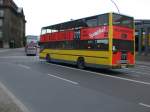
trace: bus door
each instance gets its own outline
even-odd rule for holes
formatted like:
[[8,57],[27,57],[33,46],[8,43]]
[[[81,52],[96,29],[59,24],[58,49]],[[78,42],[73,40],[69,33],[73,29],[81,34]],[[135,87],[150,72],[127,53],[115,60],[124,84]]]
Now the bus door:
[[76,29],[78,30],[75,30],[74,35],[74,41],[73,44],[74,42],[74,47],[78,49],[80,45],[80,29]]

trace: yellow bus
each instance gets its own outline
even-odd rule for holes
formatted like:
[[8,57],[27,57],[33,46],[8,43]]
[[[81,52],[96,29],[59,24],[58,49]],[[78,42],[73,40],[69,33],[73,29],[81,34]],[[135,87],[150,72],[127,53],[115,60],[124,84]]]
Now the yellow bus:
[[101,14],[84,18],[73,20],[58,24],[42,27],[41,31],[40,42],[40,52],[39,57],[46,60],[48,62],[54,62],[69,63],[77,65],[78,68],[82,69],[85,67],[108,68],[116,68],[133,67],[135,63],[135,46],[134,25],[134,21],[133,17],[130,17],[125,15],[114,13],[104,13],[106,14]]

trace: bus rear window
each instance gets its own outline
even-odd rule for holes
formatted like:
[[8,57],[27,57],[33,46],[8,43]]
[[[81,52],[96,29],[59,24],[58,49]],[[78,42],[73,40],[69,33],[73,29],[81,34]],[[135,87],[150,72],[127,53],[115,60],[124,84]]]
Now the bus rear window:
[[117,14],[113,14],[113,25],[126,27],[129,28],[133,28],[133,26],[134,22],[132,17],[129,17]]
[[120,51],[129,51],[133,52],[134,50],[134,41],[128,40],[127,40],[113,39],[113,47],[115,47],[115,50]]

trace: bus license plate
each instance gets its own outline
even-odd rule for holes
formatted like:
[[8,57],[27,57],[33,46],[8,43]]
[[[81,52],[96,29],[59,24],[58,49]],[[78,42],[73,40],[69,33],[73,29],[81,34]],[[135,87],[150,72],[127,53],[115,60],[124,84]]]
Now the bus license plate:
[[126,65],[121,65],[121,68],[126,68]]

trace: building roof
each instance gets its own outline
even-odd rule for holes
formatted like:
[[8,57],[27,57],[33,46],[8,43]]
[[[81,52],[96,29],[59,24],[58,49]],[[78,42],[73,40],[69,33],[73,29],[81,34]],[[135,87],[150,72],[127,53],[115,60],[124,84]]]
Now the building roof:
[[136,29],[145,28],[146,28],[150,27],[150,20],[146,19],[137,19],[133,22],[135,22],[135,25]]
[[135,24],[150,24],[150,20],[146,19],[137,19],[133,22],[135,22]]

